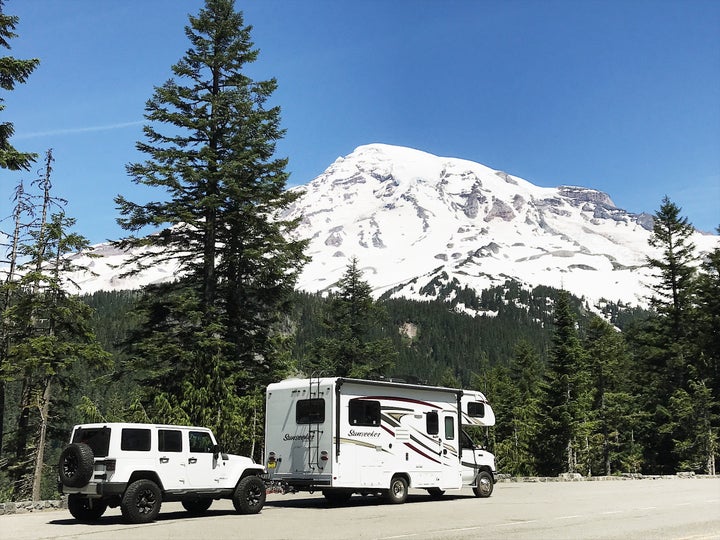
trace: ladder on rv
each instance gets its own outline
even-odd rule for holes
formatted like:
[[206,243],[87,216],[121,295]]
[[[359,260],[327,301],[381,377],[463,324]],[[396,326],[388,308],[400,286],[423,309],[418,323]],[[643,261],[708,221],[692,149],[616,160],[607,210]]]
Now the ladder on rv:
[[[314,470],[318,467],[320,448],[320,440],[322,432],[320,422],[318,421],[319,417],[316,413],[316,409],[312,409],[308,426],[309,430],[307,439],[308,449],[307,455],[308,461],[307,465],[309,470]],[[323,373],[312,373],[309,379],[309,399],[321,399],[320,392],[320,379]]]

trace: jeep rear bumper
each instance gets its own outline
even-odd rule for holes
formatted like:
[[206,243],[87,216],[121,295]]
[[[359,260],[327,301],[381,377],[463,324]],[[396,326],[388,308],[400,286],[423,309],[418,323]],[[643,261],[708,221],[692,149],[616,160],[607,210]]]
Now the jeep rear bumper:
[[74,494],[85,495],[89,497],[108,498],[120,496],[124,493],[127,486],[127,483],[107,482],[98,483],[92,482],[85,486],[78,488],[70,487],[66,486],[61,483],[58,483],[58,488],[61,493],[66,494]]

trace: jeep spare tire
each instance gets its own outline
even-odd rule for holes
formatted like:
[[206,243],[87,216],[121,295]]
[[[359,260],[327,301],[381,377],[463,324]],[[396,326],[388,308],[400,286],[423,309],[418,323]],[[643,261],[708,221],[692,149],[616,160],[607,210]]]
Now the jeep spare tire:
[[70,487],[82,487],[86,485],[92,477],[94,470],[94,456],[92,450],[87,444],[81,443],[74,443],[67,446],[61,453],[58,466],[58,472],[60,480],[63,485]]

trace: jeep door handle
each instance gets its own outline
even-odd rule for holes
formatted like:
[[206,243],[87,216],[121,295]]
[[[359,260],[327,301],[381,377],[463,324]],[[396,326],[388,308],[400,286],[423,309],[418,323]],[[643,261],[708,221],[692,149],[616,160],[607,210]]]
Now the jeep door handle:
[[192,457],[188,458],[188,464],[193,464],[197,462],[197,458]]
[[159,460],[161,464],[164,464],[169,462],[169,458],[167,457],[160,457]]

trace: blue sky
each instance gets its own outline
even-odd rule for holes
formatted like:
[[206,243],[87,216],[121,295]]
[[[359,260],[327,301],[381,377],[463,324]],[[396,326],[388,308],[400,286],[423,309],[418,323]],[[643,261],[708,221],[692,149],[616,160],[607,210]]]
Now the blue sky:
[[[361,145],[376,142],[408,146],[439,155],[468,159],[514,174],[541,186],[580,185],[606,191],[618,206],[633,212],[655,212],[667,194],[699,230],[714,231],[720,222],[720,3],[715,0],[485,0],[361,0],[250,0],[235,2],[254,29],[252,35],[261,56],[248,70],[255,79],[278,78],[279,88],[272,100],[281,107],[286,137],[277,145],[278,153],[289,158],[290,185],[307,183],[339,157]],[[77,219],[76,230],[95,243],[122,236],[113,199],[118,193],[137,201],[160,197],[159,192],[140,191],[125,174],[125,164],[143,159],[134,148],[141,135],[145,102],[170,75],[170,66],[181,58],[188,46],[184,31],[188,13],[196,14],[203,2],[191,0],[5,0],[5,12],[21,18],[10,54],[19,58],[40,57],[41,63],[26,84],[3,94],[6,107],[0,119],[15,122],[15,147],[42,154],[51,147],[55,157],[53,178],[55,194],[68,199],[67,213]],[[0,218],[11,213],[10,193],[18,178],[34,179],[34,171],[17,175],[3,171]]]

